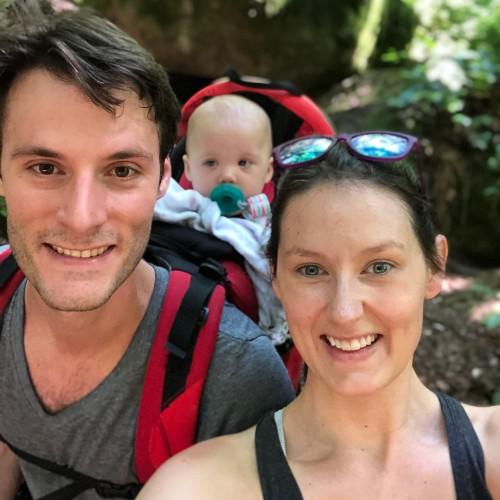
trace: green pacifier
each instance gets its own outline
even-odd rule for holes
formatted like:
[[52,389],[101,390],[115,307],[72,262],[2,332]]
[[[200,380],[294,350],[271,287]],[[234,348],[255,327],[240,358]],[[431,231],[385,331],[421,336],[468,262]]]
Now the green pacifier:
[[236,186],[232,184],[224,183],[215,187],[210,194],[210,199],[217,203],[223,216],[231,216],[236,215],[242,211],[242,205],[247,201],[242,191]]

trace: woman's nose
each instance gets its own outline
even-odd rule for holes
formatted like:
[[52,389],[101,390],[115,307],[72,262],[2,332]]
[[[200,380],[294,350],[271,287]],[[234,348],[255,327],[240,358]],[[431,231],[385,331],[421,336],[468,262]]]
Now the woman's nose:
[[330,308],[332,320],[338,323],[346,323],[354,321],[360,318],[363,312],[363,302],[358,288],[353,281],[347,278],[343,278],[336,281],[332,291],[332,296],[330,300]]

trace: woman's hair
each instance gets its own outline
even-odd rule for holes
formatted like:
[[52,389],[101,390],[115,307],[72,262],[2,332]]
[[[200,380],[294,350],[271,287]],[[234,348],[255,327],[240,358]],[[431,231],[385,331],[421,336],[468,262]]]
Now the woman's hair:
[[272,210],[272,223],[270,240],[266,251],[274,274],[277,267],[278,249],[280,242],[283,214],[292,199],[320,185],[329,183],[340,184],[349,182],[355,184],[370,184],[390,191],[397,195],[407,209],[411,224],[426,260],[433,270],[438,271],[443,267],[436,250],[435,241],[436,234],[432,220],[430,204],[424,190],[420,179],[413,167],[408,160],[395,163],[378,163],[361,160],[351,155],[344,143],[339,142],[332,147],[326,158],[315,164],[290,170],[284,173],[280,179]]
[[151,119],[157,124],[160,146],[160,165],[168,154],[175,140],[177,122],[180,115],[178,103],[169,83],[169,79],[163,67],[154,60],[151,54],[144,49],[133,39],[107,20],[82,8],[78,11],[54,12],[47,0],[8,0],[0,9],[0,141],[8,92],[19,75],[32,69],[44,69],[55,77],[75,85],[95,104],[112,113],[122,102],[114,92],[118,90],[133,90],[149,109]]

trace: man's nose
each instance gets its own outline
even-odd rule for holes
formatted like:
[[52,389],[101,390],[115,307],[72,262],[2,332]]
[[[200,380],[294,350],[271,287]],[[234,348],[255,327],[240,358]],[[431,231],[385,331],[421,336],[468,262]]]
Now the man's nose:
[[107,215],[107,197],[105,187],[90,172],[83,175],[77,175],[65,186],[65,190],[61,195],[62,197],[58,212],[58,218],[61,223],[77,232],[83,233],[100,226],[106,221]]

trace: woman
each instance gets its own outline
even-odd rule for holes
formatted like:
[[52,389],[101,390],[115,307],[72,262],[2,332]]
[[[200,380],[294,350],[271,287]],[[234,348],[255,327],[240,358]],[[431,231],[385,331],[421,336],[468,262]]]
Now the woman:
[[302,394],[281,412],[270,415],[248,431],[200,443],[166,463],[144,489],[139,499],[262,499],[267,500],[330,499],[385,499],[389,498],[478,500],[500,497],[500,407],[480,408],[468,406],[429,390],[420,382],[411,364],[422,330],[424,300],[434,298],[440,291],[447,254],[447,241],[443,235],[435,235],[420,181],[405,158],[417,144],[416,138],[395,133],[371,132],[336,138],[320,137],[294,140],[275,150],[274,163],[289,172],[283,175],[273,213],[273,225],[269,253],[274,273],[273,287],[284,306],[293,339],[309,369]]

